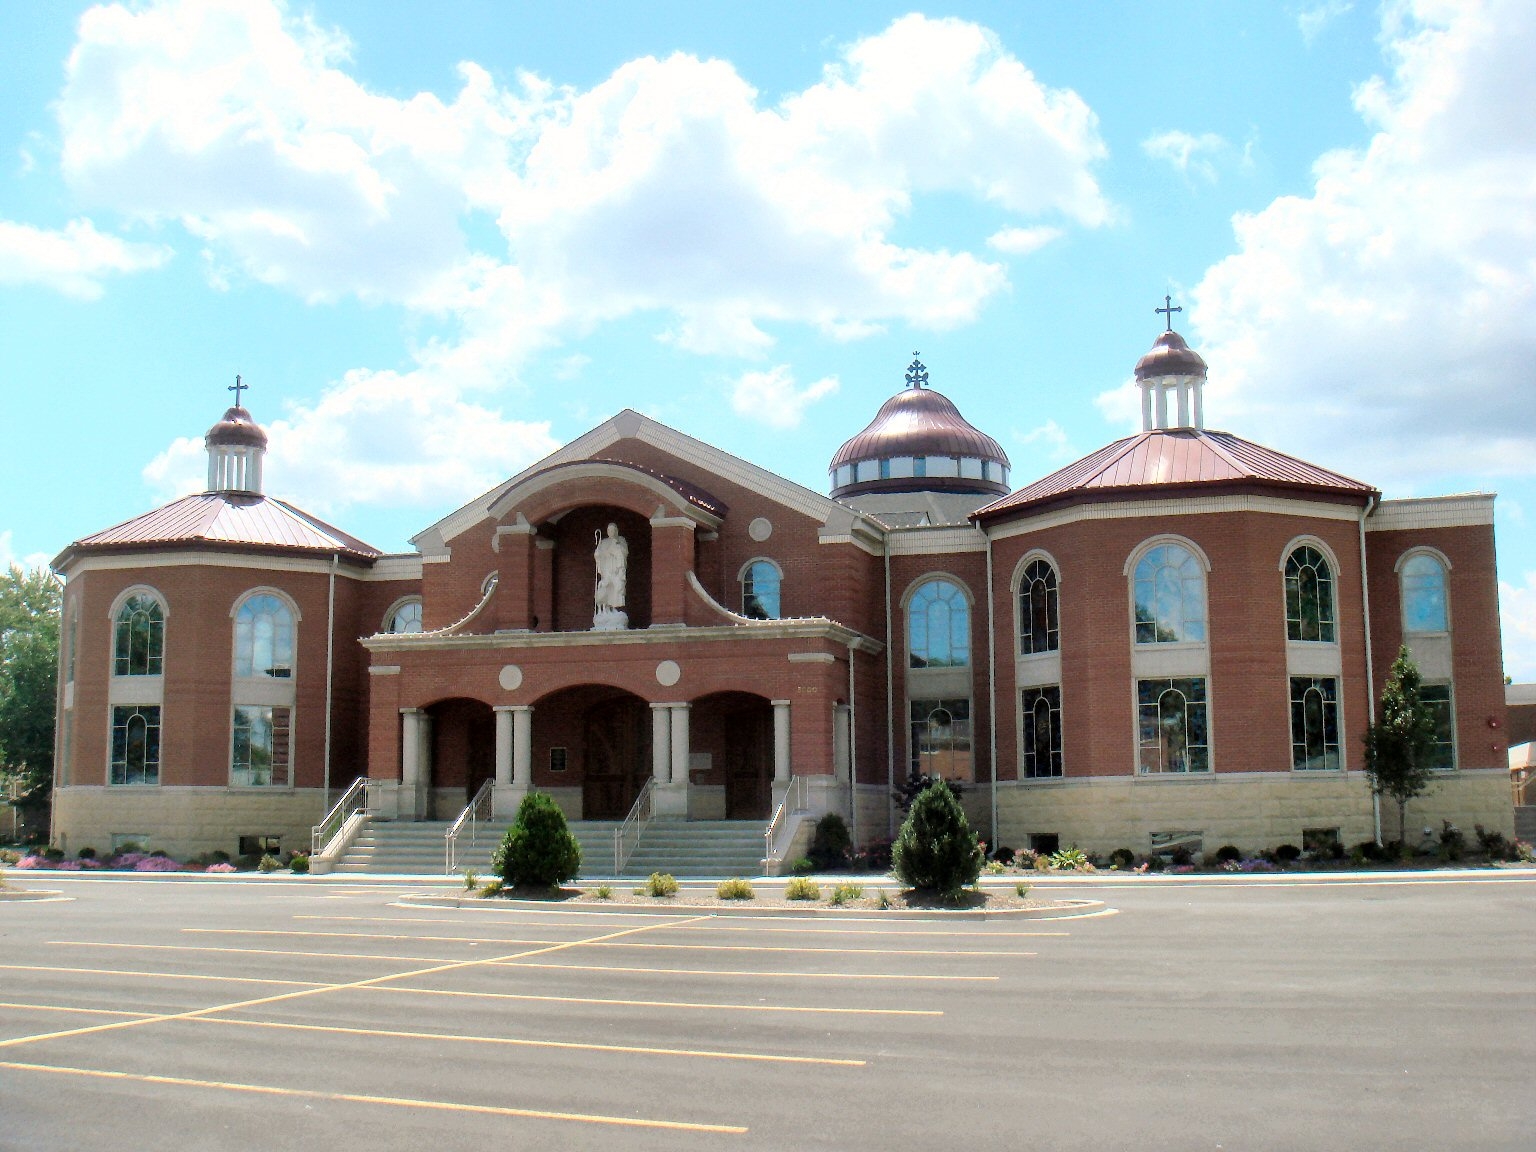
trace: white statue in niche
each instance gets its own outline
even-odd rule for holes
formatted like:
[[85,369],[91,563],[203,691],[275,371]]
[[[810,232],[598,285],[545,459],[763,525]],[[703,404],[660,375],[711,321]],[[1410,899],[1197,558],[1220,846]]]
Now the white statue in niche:
[[594,532],[596,576],[594,630],[623,630],[628,628],[627,614],[623,611],[625,604],[627,576],[628,542],[619,532],[616,523],[608,523],[605,536],[602,532]]

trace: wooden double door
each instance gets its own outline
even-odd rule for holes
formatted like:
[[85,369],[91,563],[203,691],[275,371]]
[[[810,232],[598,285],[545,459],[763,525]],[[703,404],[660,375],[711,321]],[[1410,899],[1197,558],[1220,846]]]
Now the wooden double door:
[[583,820],[620,820],[627,815],[651,769],[651,718],[649,706],[637,697],[622,697],[590,707],[584,714],[582,759],[583,775]]
[[771,816],[772,804],[773,746],[773,716],[770,704],[760,702],[729,711],[723,718],[722,737],[725,774],[725,814],[727,819],[765,820]]

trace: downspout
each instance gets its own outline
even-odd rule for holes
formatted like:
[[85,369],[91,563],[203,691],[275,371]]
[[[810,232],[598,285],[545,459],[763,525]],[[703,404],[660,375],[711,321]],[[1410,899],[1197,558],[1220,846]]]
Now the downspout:
[[334,671],[334,629],[335,583],[339,553],[332,554],[328,580],[328,599],[326,667],[323,786],[324,793],[322,811],[328,811],[330,805],[332,738],[332,702]]
[[895,813],[890,800],[895,791],[895,770],[896,740],[899,729],[894,711],[894,674],[892,638],[893,626],[891,611],[891,587],[889,533],[885,532],[882,537],[884,560],[885,606],[885,631],[887,718],[888,773],[887,794],[888,822],[888,837],[895,839]]
[[[1371,621],[1367,564],[1365,519],[1370,515],[1379,499],[1373,494],[1361,511],[1359,522],[1359,539],[1361,570],[1363,619],[1367,689],[1368,724],[1373,725],[1376,723]],[[1381,807],[1379,794],[1372,790],[1374,840],[1379,847],[1382,842]]]
[[997,699],[995,685],[996,660],[992,537],[983,529],[986,541],[987,623],[988,649],[989,770],[990,778],[990,833],[989,846],[994,853],[998,843],[998,820]]
[[859,836],[858,798],[856,723],[857,716],[855,700],[855,647],[851,641],[848,647],[848,748],[850,787],[850,837],[856,850],[860,843]]

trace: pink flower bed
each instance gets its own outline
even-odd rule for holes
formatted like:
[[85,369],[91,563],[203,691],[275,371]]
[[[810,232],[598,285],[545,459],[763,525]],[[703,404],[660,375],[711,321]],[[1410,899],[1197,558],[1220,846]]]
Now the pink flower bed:
[[176,872],[181,870],[181,865],[176,861],[168,857],[158,857],[150,856],[138,861],[133,867],[133,871],[144,872]]
[[208,873],[231,873],[237,871],[236,867],[232,863],[223,862],[210,865],[204,870]]

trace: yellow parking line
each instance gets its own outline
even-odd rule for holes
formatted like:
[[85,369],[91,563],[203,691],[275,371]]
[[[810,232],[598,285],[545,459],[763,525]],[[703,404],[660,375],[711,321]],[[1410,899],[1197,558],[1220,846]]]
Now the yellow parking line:
[[[1062,930],[1024,931],[1000,930],[923,929],[887,927],[885,922],[862,920],[851,922],[862,926],[836,927],[806,927],[759,924],[749,917],[720,917],[709,915],[706,921],[688,926],[688,932],[771,932],[822,935],[911,936],[942,938],[949,937],[1016,938],[1069,937],[1071,932]],[[418,917],[301,914],[293,917],[297,920],[362,923],[451,925],[458,923],[453,914],[456,910],[445,910],[442,915]],[[507,922],[508,926],[549,928],[554,925],[539,921]],[[579,915],[623,915],[610,912],[579,913]],[[878,931],[869,930],[872,925],[878,925]]]
[[[1031,957],[1037,953],[1012,950],[851,948],[799,948],[790,946],[659,943],[615,941],[592,947],[680,950],[816,953],[944,956]],[[409,940],[423,942],[450,942],[474,944],[555,944],[563,941],[531,939],[467,937],[380,933],[281,930],[182,928],[182,932],[211,934],[277,936],[325,937],[348,939]]]
[[13,1070],[173,1086],[198,1088],[296,1098],[512,1117],[715,1134],[745,1134],[746,1127],[528,1109],[410,1098],[402,1098],[185,1078],[81,1068],[0,1061],[0,1068]]
[[523,1001],[614,1006],[705,1010],[854,1015],[941,1017],[943,1011],[887,1008],[815,1007],[785,1005],[743,1004],[703,1002],[681,1002],[467,991],[439,989],[418,989],[390,985],[369,987],[362,991]]
[[148,1013],[59,1005],[38,1004],[11,1002],[0,1002],[0,1009],[10,1009],[34,1011],[116,1016],[121,1017],[144,1017],[156,1015],[155,1013]]
[[[0,1049],[36,1042],[90,1034],[174,1020],[190,1019],[237,1009],[253,1007],[336,991],[369,986],[402,979],[419,977],[555,952],[572,945],[559,946],[494,957],[448,963],[349,982],[328,984],[249,1000],[210,1006],[206,1008],[139,1019],[0,1040]],[[675,925],[678,921],[667,920],[650,925],[635,926],[573,943],[588,943]]]
[[867,1062],[862,1060],[711,1050],[701,1050],[544,1040],[464,1034],[421,1032],[219,1018],[201,1017],[195,1022],[225,1026],[237,1026],[336,1034],[554,1049],[760,1062],[823,1065],[846,1067],[864,1067]]
[[190,952],[201,954],[271,955],[294,958],[355,959],[389,962],[429,963],[451,963],[451,958],[395,955],[315,952],[277,949],[214,947],[141,943],[58,940],[46,942],[50,945],[97,948]]
[[654,968],[608,965],[581,965],[525,962],[513,959],[486,961],[491,966],[602,972],[621,972],[654,974],[767,978],[771,977],[864,980],[904,980],[957,982],[998,981],[999,976],[920,974],[875,974],[828,972],[706,970]]
[[200,981],[233,982],[285,986],[310,987],[322,987],[328,984],[323,981],[306,981],[271,978],[140,971],[141,970],[103,969],[49,965],[28,965],[0,964],[0,970],[79,974],[107,976],[121,976]]

